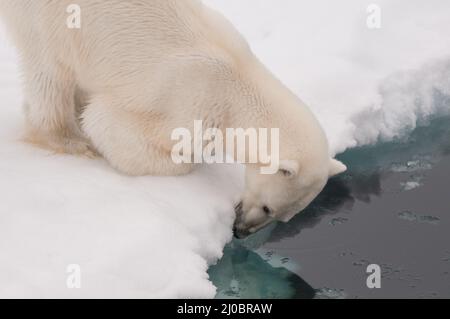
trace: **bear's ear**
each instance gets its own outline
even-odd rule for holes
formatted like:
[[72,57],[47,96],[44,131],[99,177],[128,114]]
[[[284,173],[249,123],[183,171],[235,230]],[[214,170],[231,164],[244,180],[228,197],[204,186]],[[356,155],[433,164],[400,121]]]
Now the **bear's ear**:
[[279,173],[286,177],[288,177],[290,178],[298,175],[299,169],[299,165],[297,161],[288,160],[284,160],[280,162],[279,171]]
[[345,172],[347,169],[346,165],[345,165],[341,162],[335,159],[331,159],[330,163],[329,176],[330,178]]

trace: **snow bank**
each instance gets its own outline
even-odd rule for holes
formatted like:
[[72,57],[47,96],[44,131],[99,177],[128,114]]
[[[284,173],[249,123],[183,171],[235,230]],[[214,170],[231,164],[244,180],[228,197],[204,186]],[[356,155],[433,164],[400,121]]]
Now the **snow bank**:
[[[21,99],[15,56],[0,33],[0,297],[214,297],[215,289],[208,279],[206,272],[209,263],[220,257],[224,246],[231,237],[232,203],[242,186],[241,169],[225,166],[203,168],[190,176],[179,178],[129,178],[116,173],[104,161],[52,155],[19,142],[21,127]],[[246,36],[257,54],[279,77],[311,106],[325,126],[335,153],[354,146],[393,138],[406,132],[431,116],[449,112],[450,80],[450,3],[445,0],[376,1],[382,7],[382,29],[370,31],[366,26],[368,1],[358,0],[333,1],[271,0],[206,0],[210,4],[224,12]],[[66,289],[67,265],[80,264],[82,272],[82,290]]]
[[[249,39],[253,49],[263,62],[314,110],[325,127],[335,154],[350,147],[375,142],[379,139],[390,139],[410,131],[421,121],[438,112],[448,112],[450,104],[440,105],[438,94],[450,94],[450,2],[446,0],[376,0],[344,0],[340,1],[324,0],[207,0],[206,2],[224,13],[242,32]],[[373,2],[381,8],[381,29],[371,29],[367,28],[368,8]]]

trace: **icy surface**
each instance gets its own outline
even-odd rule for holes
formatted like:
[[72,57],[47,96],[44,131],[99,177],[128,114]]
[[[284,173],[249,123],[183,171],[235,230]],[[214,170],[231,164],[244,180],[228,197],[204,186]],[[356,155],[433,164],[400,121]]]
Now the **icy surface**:
[[[206,0],[220,10],[248,37],[255,52],[276,74],[316,112],[326,129],[334,152],[340,152],[350,147],[390,139],[409,132],[432,115],[450,112],[449,103],[442,103],[444,96],[450,96],[450,4],[447,0],[375,1],[347,0],[343,1],[321,0],[312,1],[304,0]],[[381,29],[368,29],[367,24],[367,9],[372,2],[378,4],[381,9]]]
[[[21,143],[22,117],[20,107],[22,101],[15,55],[0,29],[0,249],[0,297],[214,297],[216,292],[207,275],[208,265],[221,257],[224,245],[231,239],[232,204],[241,187],[241,169],[229,167],[208,167],[184,178],[129,178],[116,173],[103,161],[53,155]],[[409,131],[432,116],[449,112],[450,76],[450,4],[447,0],[377,1],[382,7],[382,29],[370,31],[366,26],[368,2],[357,0],[338,1],[264,0],[206,0],[226,14],[248,38],[257,55],[290,87],[312,107],[325,127],[335,153],[354,146],[393,138]],[[80,264],[82,272],[82,290],[66,289],[67,267],[71,264]]]

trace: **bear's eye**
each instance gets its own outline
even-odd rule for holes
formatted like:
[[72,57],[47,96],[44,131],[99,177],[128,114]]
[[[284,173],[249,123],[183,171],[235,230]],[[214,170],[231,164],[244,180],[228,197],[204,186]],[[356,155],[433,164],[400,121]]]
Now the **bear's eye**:
[[272,210],[267,206],[263,206],[263,210],[266,215],[270,215],[272,214]]
[[286,169],[280,169],[279,172],[285,177],[291,177],[293,176],[293,172]]

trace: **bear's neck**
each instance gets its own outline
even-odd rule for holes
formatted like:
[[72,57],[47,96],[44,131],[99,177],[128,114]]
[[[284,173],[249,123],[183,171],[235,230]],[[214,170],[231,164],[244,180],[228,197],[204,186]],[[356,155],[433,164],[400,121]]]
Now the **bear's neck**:
[[225,98],[222,100],[227,101],[223,108],[227,110],[223,129],[229,128],[258,129],[279,129],[280,149],[281,156],[288,158],[294,153],[296,157],[301,150],[305,150],[305,146],[301,145],[303,139],[300,137],[306,134],[315,136],[312,138],[323,138],[323,133],[316,119],[310,110],[285,86],[263,66],[257,59],[255,62],[248,64],[240,71],[240,75],[238,80],[228,82],[233,86],[226,89],[232,93],[225,93],[234,99]]

